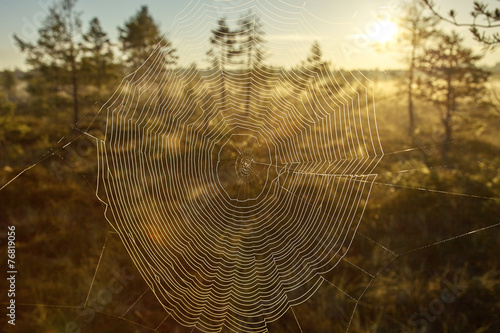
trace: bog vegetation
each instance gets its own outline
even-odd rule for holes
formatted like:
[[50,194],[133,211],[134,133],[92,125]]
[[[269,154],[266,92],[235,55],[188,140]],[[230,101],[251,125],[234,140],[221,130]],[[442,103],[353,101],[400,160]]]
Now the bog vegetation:
[[[237,92],[244,97],[237,106],[247,114],[258,111],[275,77],[287,78],[290,84],[283,99],[293,104],[312,91],[322,91],[321,76],[338,75],[324,58],[319,41],[311,41],[310,53],[303,56],[304,61],[290,69],[266,67],[266,26],[252,13],[242,17],[237,27],[229,26],[223,17],[216,23],[207,44],[207,60],[210,70],[180,68],[175,48],[144,5],[119,27],[119,40],[115,44],[96,17],[87,23],[81,22],[75,0],[61,0],[54,4],[35,41],[28,41],[16,36],[19,49],[25,53],[29,71],[2,71],[0,78],[0,187],[24,170],[23,174],[0,191],[0,221],[17,227],[19,267],[22,273],[18,289],[18,322],[26,332],[79,332],[74,326],[85,332],[147,332],[165,317],[154,298],[145,298],[131,311],[126,311],[147,288],[116,235],[111,232],[103,214],[103,206],[95,196],[97,165],[95,142],[85,134],[102,135],[105,118],[94,117],[125,76],[138,69],[137,76],[147,75],[148,66],[157,66],[151,54],[163,57],[161,72],[177,71],[199,78],[218,71],[223,81],[210,88],[211,98],[220,98],[223,109],[235,107],[231,94]],[[500,109],[499,67],[485,68],[478,66],[481,57],[464,45],[462,35],[440,31],[437,19],[416,1],[403,18],[400,50],[408,65],[405,71],[363,71],[373,82],[380,136],[386,155],[375,172],[379,174],[358,232],[362,241],[354,243],[348,257],[353,264],[375,273],[385,267],[365,292],[367,281],[359,278],[359,272],[348,268],[335,270],[330,281],[341,290],[356,295],[364,291],[350,324],[350,332],[447,332],[483,332],[500,330],[499,308],[500,284],[498,257],[500,249],[499,227],[478,231],[496,224],[500,215],[500,140],[498,136]],[[346,330],[356,304],[345,294],[332,289],[322,289],[297,313],[303,332],[341,332]],[[126,290],[107,299],[99,299],[99,292],[116,273],[113,267],[125,267],[134,278],[124,281]],[[424,308],[441,295],[444,280],[465,287],[454,301],[435,313]],[[297,331],[295,319],[270,323],[270,332]],[[167,332],[177,332],[175,322],[167,322],[161,329]],[[189,100],[195,92],[186,88],[178,93]],[[94,278],[98,261],[104,269]],[[94,292],[87,298],[90,285],[95,280]],[[106,255],[99,258],[106,243]]]

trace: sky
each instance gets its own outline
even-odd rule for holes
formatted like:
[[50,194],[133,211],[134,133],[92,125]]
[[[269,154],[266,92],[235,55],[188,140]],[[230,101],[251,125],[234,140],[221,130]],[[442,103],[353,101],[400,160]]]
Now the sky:
[[[82,12],[83,30],[87,30],[89,21],[94,17],[98,17],[104,29],[115,43],[118,38],[118,26],[122,26],[127,19],[135,14],[142,5],[147,5],[153,17],[160,25],[161,29],[173,43],[178,50],[182,66],[195,62],[200,68],[207,64],[204,54],[209,47],[208,39],[210,29],[214,27],[218,18],[223,16],[228,18],[228,23],[235,24],[239,16],[251,9],[261,17],[266,35],[268,54],[268,62],[273,65],[293,66],[305,59],[313,41],[318,40],[323,50],[325,60],[331,61],[333,66],[340,68],[384,69],[403,68],[402,55],[389,46],[397,35],[396,19],[401,13],[401,0],[223,0],[194,0],[190,1],[168,0],[143,0],[139,1],[127,0],[116,1],[78,0],[77,9]],[[36,41],[37,31],[47,14],[47,9],[55,0],[0,0],[0,68],[26,68],[24,56],[15,45],[12,36],[15,34],[25,40]],[[473,0],[434,0],[443,14],[454,8],[458,13],[458,21],[470,22],[469,12],[472,10]],[[458,29],[466,38],[466,45],[481,53],[481,46],[471,38],[466,29]],[[482,62],[486,65],[492,65],[500,61],[500,50],[486,55]],[[497,1],[487,0],[491,7],[500,6]],[[448,24],[442,24],[443,28],[449,30],[456,28]],[[381,46],[386,40],[389,44]]]

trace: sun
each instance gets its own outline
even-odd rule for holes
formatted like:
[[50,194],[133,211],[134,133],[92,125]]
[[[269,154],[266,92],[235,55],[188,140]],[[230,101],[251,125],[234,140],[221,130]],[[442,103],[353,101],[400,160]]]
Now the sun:
[[385,44],[395,39],[397,32],[397,24],[393,22],[388,20],[380,21],[376,30],[369,34],[368,33],[368,37],[373,41],[378,43]]

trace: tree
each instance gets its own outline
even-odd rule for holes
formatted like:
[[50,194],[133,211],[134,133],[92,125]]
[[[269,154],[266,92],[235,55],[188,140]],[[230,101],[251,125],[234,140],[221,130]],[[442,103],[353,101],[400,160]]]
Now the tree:
[[306,60],[301,62],[297,69],[294,72],[294,76],[292,80],[294,87],[294,94],[299,94],[305,89],[312,79],[314,77],[318,75],[327,68],[327,63],[322,59],[323,53],[319,43],[316,39],[311,46],[309,53],[306,58]]
[[263,61],[265,54],[263,46],[265,39],[263,38],[264,33],[260,19],[255,13],[250,12],[245,16],[241,17],[238,23],[240,28],[238,32],[241,46],[238,53],[242,55],[246,64],[247,80],[247,84],[245,88],[246,94],[245,109],[247,116],[250,112],[250,106],[253,84],[262,85],[262,81],[263,75],[255,74],[261,70]]
[[316,39],[312,44],[311,48],[310,53],[306,60],[306,65],[307,69],[314,73],[319,73],[325,68],[326,64],[323,60],[322,58],[323,54],[321,47],[318,41]]
[[[437,17],[442,20],[455,25],[456,26],[463,26],[468,27],[474,38],[479,42],[483,44],[486,48],[494,48],[500,44],[500,35],[497,31],[491,34],[486,34],[485,29],[492,29],[500,27],[500,8],[495,8],[494,10],[490,10],[485,2],[478,1],[474,1],[474,7],[470,14],[472,17],[472,23],[459,23],[456,19],[456,11],[452,9],[449,12],[447,17],[439,13],[433,1],[431,0],[421,0],[433,13]],[[478,23],[478,19],[482,19],[483,23]]]
[[409,127],[408,132],[410,136],[413,136],[415,129],[415,123],[413,97],[414,93],[415,73],[417,57],[421,56],[426,44],[435,32],[435,28],[438,22],[436,18],[432,16],[426,15],[424,6],[419,2],[414,1],[407,4],[404,10],[405,12],[399,23],[400,31],[398,40],[398,44],[407,50],[405,59],[408,66],[408,83],[407,81]]
[[80,13],[76,11],[76,0],[61,0],[49,8],[49,13],[38,32],[39,36],[35,44],[25,41],[14,34],[14,37],[22,52],[26,52],[28,56],[27,62],[32,68],[40,73],[43,78],[43,84],[51,85],[56,90],[69,84],[71,87],[71,91],[74,116],[74,126],[78,127],[78,108],[79,82],[80,78],[79,67],[79,59],[81,55],[81,50],[78,46],[78,39],[81,28]]
[[212,29],[210,39],[210,43],[212,46],[208,52],[208,54],[211,59],[212,63],[215,67],[219,68],[224,71],[226,68],[226,66],[232,63],[232,59],[238,54],[238,50],[236,48],[236,38],[237,32],[230,29],[227,23],[225,17],[218,20],[216,29]]
[[8,70],[4,70],[1,74],[1,79],[0,83],[2,88],[7,94],[8,97],[15,95],[15,89],[17,84],[17,80],[15,75],[12,71]]
[[460,106],[471,99],[475,102],[483,96],[485,92],[485,83],[488,79],[489,73],[479,68],[476,64],[481,58],[481,56],[473,54],[471,49],[466,48],[462,45],[463,39],[455,32],[449,35],[439,31],[435,44],[431,47],[426,48],[425,52],[420,55],[417,60],[417,66],[418,70],[425,74],[424,78],[418,80],[418,84],[421,96],[432,102],[438,107],[441,112],[441,120],[444,130],[444,135],[442,153],[443,163],[447,163],[447,143],[451,142],[452,138],[452,132],[453,118]]
[[234,57],[238,54],[238,50],[236,48],[236,38],[237,32],[230,29],[226,22],[225,18],[218,19],[217,28],[211,31],[211,35],[209,40],[212,47],[211,47],[207,53],[212,63],[213,67],[220,70],[222,82],[221,87],[221,92],[223,107],[225,111],[227,106],[226,99],[226,66],[231,63]]
[[0,158],[0,166],[2,166],[6,163],[4,161],[5,155],[8,149],[7,138],[6,138],[8,134],[9,130],[9,126],[11,126],[14,108],[14,104],[10,102],[4,94],[0,90],[0,147],[2,151]]
[[82,71],[88,73],[95,85],[100,89],[102,88],[102,84],[111,77],[110,72],[110,68],[114,61],[114,54],[112,50],[112,45],[108,37],[107,33],[104,32],[98,19],[99,18],[93,18],[90,22],[90,26],[88,32],[83,35],[83,48],[85,55],[82,59]]
[[168,65],[175,64],[177,60],[176,50],[168,39],[161,33],[158,25],[149,13],[147,6],[142,6],[139,11],[126,22],[123,28],[119,26],[119,39],[122,45],[121,49],[126,55],[126,60],[129,66],[136,68],[145,62],[155,52],[162,52],[162,56],[164,61],[163,65]]

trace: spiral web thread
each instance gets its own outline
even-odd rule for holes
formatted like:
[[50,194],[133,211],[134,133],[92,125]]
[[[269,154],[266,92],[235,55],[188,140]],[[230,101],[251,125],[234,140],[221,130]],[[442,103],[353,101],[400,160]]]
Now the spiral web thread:
[[[323,274],[332,271],[348,250],[358,227],[375,178],[373,171],[383,154],[377,130],[375,112],[369,81],[360,75],[304,66],[299,70],[283,70],[265,61],[249,65],[229,64],[224,68],[214,62],[209,70],[175,69],[166,65],[162,50],[158,48],[141,68],[124,79],[114,95],[103,108],[107,113],[105,137],[99,140],[99,196],[107,206],[106,215],[141,274],[167,313],[181,324],[205,332],[218,332],[225,329],[236,332],[267,332],[267,323],[277,320],[292,307],[306,301],[323,282]],[[255,0],[220,4],[193,2],[178,16],[171,32],[171,40],[183,40],[182,47],[196,55],[208,47],[208,37],[203,32],[214,28],[214,23],[224,15],[230,27],[237,26],[239,17],[260,18],[264,27],[287,34],[321,35],[309,26],[300,9],[280,2],[274,4]],[[289,54],[304,47],[294,40],[283,40],[264,47],[269,54]]]

